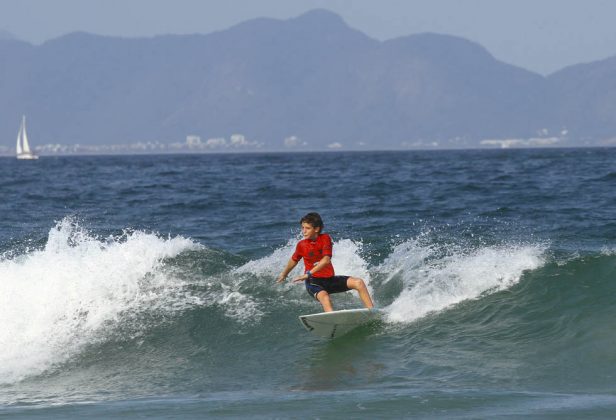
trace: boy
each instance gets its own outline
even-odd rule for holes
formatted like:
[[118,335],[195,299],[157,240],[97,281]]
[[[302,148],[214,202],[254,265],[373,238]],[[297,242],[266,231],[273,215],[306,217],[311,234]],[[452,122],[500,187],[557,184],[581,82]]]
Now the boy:
[[289,273],[298,263],[300,259],[304,258],[305,274],[294,279],[293,282],[304,281],[308,293],[321,303],[325,312],[333,311],[329,294],[344,292],[354,289],[358,291],[360,297],[366,308],[373,308],[373,304],[367,288],[362,279],[348,276],[336,276],[331,262],[332,254],[332,241],[328,234],[322,233],[323,227],[323,221],[318,213],[309,213],[302,218],[300,222],[304,239],[298,243],[294,253],[277,279],[277,283],[283,282]]

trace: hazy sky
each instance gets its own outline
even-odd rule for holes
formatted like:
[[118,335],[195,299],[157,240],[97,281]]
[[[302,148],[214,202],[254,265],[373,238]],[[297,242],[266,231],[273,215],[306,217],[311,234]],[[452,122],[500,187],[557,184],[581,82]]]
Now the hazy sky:
[[616,1],[612,0],[331,0],[42,0],[0,0],[0,28],[24,40],[37,43],[77,30],[99,34],[131,37],[173,33],[206,33],[227,28],[245,20],[257,17],[290,18],[315,8],[324,8],[341,15],[348,24],[374,38],[383,40],[421,32],[433,32],[461,36],[481,44],[500,60],[546,74],[568,65],[602,59],[616,54]]

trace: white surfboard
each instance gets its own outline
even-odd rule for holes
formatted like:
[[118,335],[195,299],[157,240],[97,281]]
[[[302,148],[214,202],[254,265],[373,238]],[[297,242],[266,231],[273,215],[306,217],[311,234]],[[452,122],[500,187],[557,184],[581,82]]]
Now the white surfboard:
[[380,310],[363,308],[364,309],[352,309],[329,312],[325,312],[299,316],[300,323],[309,331],[324,338],[334,338],[347,333],[357,327],[361,325],[380,318],[381,314]]

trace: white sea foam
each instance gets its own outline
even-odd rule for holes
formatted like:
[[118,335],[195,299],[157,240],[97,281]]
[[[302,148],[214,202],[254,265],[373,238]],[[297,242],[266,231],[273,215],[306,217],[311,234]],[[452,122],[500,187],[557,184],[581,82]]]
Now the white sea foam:
[[55,364],[67,360],[84,345],[99,340],[106,330],[119,322],[124,315],[148,310],[180,311],[187,306],[201,304],[198,297],[185,295],[182,282],[165,269],[163,260],[187,250],[199,248],[193,241],[180,237],[164,239],[154,234],[139,232],[127,233],[121,238],[96,239],[67,217],[50,230],[45,248],[11,258],[0,259],[0,317],[2,324],[0,331],[0,382],[8,383],[43,372]]
[[371,287],[370,282],[371,278],[367,263],[361,255],[362,250],[362,246],[361,242],[357,242],[349,239],[343,239],[334,243],[334,257],[332,260],[334,264],[336,275],[347,275],[364,279],[368,287]]
[[[271,254],[262,258],[250,261],[234,270],[235,274],[253,274],[257,276],[276,278],[280,273],[293,253],[295,248],[295,244],[300,239],[292,238],[283,246],[277,249]],[[298,275],[301,273],[300,268],[296,267],[289,276]]]
[[391,278],[399,275],[405,288],[385,310],[389,320],[395,322],[410,322],[432,312],[439,311],[465,300],[477,298],[485,294],[506,289],[517,283],[525,271],[538,268],[544,264],[544,246],[538,245],[488,246],[471,251],[453,247],[445,248],[434,245],[426,245],[418,240],[410,240],[395,247],[392,253],[377,270],[389,273]]
[[259,303],[251,297],[236,290],[232,287],[227,286],[221,283],[222,290],[217,296],[214,301],[221,305],[226,316],[232,318],[241,323],[244,323],[258,321],[264,314],[260,307]]
[[616,247],[614,246],[603,246],[601,250],[601,254],[605,256],[612,256],[616,255]]

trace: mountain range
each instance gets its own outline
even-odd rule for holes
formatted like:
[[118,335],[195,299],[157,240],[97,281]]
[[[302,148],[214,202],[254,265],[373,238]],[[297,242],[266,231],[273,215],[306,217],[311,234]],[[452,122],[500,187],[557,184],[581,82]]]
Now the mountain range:
[[11,33],[5,30],[0,29],[0,40],[15,39],[17,38]]
[[576,65],[545,76],[497,60],[482,46],[459,37],[425,33],[380,42],[348,26],[338,15],[325,10],[315,10],[292,19],[280,20],[265,18],[250,20],[223,31],[207,34],[158,36],[150,38],[124,38],[72,33],[36,46],[10,37],[0,37],[0,146],[13,147],[21,115],[27,115],[29,133],[34,145],[47,143],[95,145],[147,142],[184,142],[187,135],[197,135],[213,147],[232,143],[219,140],[239,133],[245,137],[234,145],[264,150],[377,149],[502,146],[511,144],[584,146],[616,143],[616,56],[600,61]]

